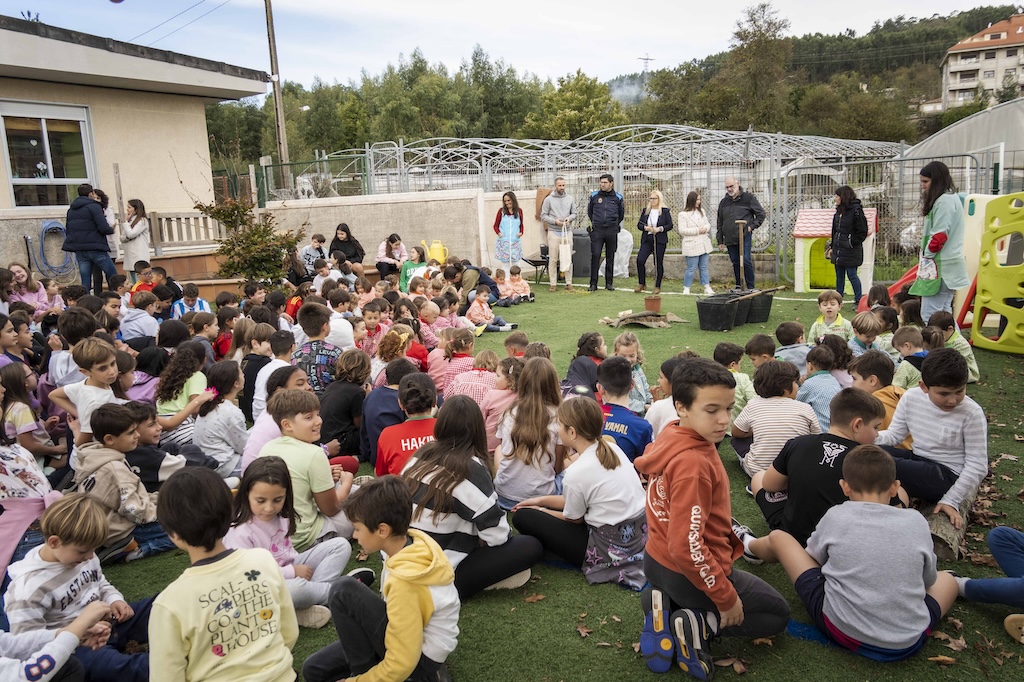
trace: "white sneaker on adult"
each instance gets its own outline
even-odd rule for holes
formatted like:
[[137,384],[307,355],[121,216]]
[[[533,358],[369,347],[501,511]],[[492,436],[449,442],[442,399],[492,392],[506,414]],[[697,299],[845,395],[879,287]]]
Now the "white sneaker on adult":
[[690,295],[690,288],[688,287],[684,287],[683,290],[683,295]]
[[710,296],[715,294],[713,288],[709,285],[704,287],[704,294]]
[[296,618],[298,626],[307,628],[316,629],[323,628],[330,621],[331,615],[330,611],[327,607],[320,605],[315,605],[307,608],[296,610]]

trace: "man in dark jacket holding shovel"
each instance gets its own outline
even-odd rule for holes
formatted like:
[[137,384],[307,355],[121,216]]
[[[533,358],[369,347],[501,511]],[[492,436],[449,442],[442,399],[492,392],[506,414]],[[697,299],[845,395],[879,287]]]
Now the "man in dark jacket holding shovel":
[[720,250],[728,249],[733,268],[737,288],[742,286],[740,275],[739,229],[735,221],[746,221],[743,238],[743,258],[744,278],[748,289],[754,288],[754,271],[751,254],[752,231],[760,226],[764,221],[766,214],[758,200],[750,193],[743,190],[736,178],[728,177],[725,186],[727,194],[721,201],[718,208],[716,237]]
[[[110,278],[118,273],[109,255],[106,235],[113,234],[113,229],[106,221],[100,204],[94,197],[92,185],[83,184],[78,187],[78,196],[72,203],[67,213],[65,229],[66,235],[62,249],[76,255],[83,286],[87,289],[92,282],[92,271],[96,266],[102,270],[109,284]],[[94,294],[99,295],[99,289]]]

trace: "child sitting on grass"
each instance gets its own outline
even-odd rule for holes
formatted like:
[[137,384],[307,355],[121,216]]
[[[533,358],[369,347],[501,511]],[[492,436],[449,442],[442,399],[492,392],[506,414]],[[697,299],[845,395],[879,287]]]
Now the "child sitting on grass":
[[216,354],[213,347],[213,343],[219,334],[220,329],[217,323],[217,317],[211,313],[203,312],[194,313],[188,324],[194,340],[202,344],[205,354],[205,360],[203,366],[203,371],[208,371],[216,360]]
[[675,355],[661,363],[657,387],[660,393],[664,397],[654,402],[644,417],[652,426],[652,439],[658,438],[664,427],[678,420],[678,418],[671,395],[671,377],[676,368],[686,360]]
[[[291,480],[287,465],[278,456],[259,457],[246,470],[234,499],[232,525],[224,538],[225,546],[232,549],[264,549],[270,552],[281,569],[300,627],[319,628],[327,624],[330,614],[326,607],[332,582],[342,574],[351,554],[351,545],[343,538],[326,539],[300,555],[292,545],[289,537],[295,532],[296,516]],[[371,574],[371,569],[360,569]]]
[[[830,407],[830,427],[827,433],[799,436],[788,441],[768,469],[755,475],[751,482],[755,500],[763,515],[770,531],[778,529],[786,531],[803,546],[827,510],[845,501],[846,497],[840,486],[843,459],[848,451],[860,444],[873,444],[885,410],[879,401],[863,390],[850,388],[843,390],[832,399]],[[753,564],[777,560],[767,535],[756,539],[748,527],[734,523],[733,529],[744,545],[744,558]]]
[[597,382],[598,392],[604,406],[604,419],[603,434],[612,437],[619,448],[631,463],[640,455],[653,439],[652,425],[630,409],[628,394],[633,384],[632,369],[627,358],[616,355],[607,359],[598,366]]
[[[638,470],[649,477],[646,511],[649,537],[645,547],[644,572],[651,586],[640,596],[646,619],[640,637],[640,650],[652,672],[665,672],[676,663],[693,677],[709,681],[715,672],[710,646],[712,636],[772,637],[785,629],[790,615],[787,601],[759,577],[734,569],[734,562],[743,552],[742,544],[731,530],[732,512],[728,476],[716,448],[729,429],[736,380],[728,370],[711,360],[698,358],[683,362],[672,375],[672,396],[680,423],[668,426],[635,465]],[[762,367],[758,373],[773,365],[793,365],[773,362]]]
[[630,364],[633,384],[629,391],[629,401],[628,408],[638,415],[642,417],[653,402],[653,398],[646,375],[643,370],[644,356],[638,337],[633,332],[624,332],[616,337],[613,344],[613,354],[627,359]]
[[296,615],[280,568],[270,553],[262,549],[227,549],[223,541],[232,521],[232,496],[215,472],[198,468],[187,468],[172,475],[161,491],[157,515],[177,546],[188,554],[190,566],[160,593],[153,604],[150,629],[151,682],[176,682],[185,681],[228,682],[244,679],[289,682],[295,679],[291,650],[298,637]]
[[893,336],[893,346],[898,351],[902,358],[896,369],[892,383],[896,387],[908,390],[917,387],[920,381],[920,370],[924,360],[928,353],[923,347],[923,338],[920,328],[904,326],[897,330]]
[[333,379],[334,367],[343,350],[325,341],[330,329],[331,311],[324,305],[317,303],[304,303],[297,313],[298,324],[309,339],[292,353],[292,363],[306,371],[312,388],[317,397],[322,396],[325,389]]
[[774,460],[786,442],[796,436],[821,433],[820,425],[814,411],[810,406],[795,399],[799,389],[799,372],[793,364],[785,361],[774,361],[762,365],[755,373],[753,383],[757,397],[751,399],[732,425],[732,443],[744,472],[751,476],[766,469]]
[[92,440],[91,415],[99,406],[118,401],[110,387],[117,379],[117,368],[114,348],[107,342],[94,338],[86,338],[76,344],[72,349],[71,356],[81,375],[86,377],[84,381],[66,384],[49,393],[49,400],[77,419],[78,433],[75,437],[75,445],[81,445]]
[[136,473],[126,465],[126,453],[137,449],[139,438],[137,430],[138,423],[130,410],[122,405],[107,404],[97,408],[93,414],[92,423],[94,440],[82,446],[79,451],[79,465],[75,472],[75,483],[78,489],[100,504],[106,511],[109,533],[98,552],[101,562],[130,561],[173,549],[173,545],[156,520],[156,493],[150,493]]
[[[888,447],[888,452],[895,457],[898,478],[911,497],[937,503],[934,512],[945,514],[956,529],[962,528],[968,508],[961,508],[966,500],[973,497],[988,471],[987,422],[983,409],[973,400],[965,395],[968,373],[967,361],[955,349],[945,348],[930,352],[923,363],[920,390],[910,389],[900,400],[889,428],[879,434],[875,444]],[[908,434],[913,436],[914,452],[896,449]]]
[[507,332],[517,328],[517,324],[506,323],[502,318],[494,315],[488,302],[491,292],[490,288],[486,285],[480,284],[476,290],[476,296],[466,312],[466,317],[478,327],[483,326],[486,332]]
[[493,350],[484,350],[477,354],[473,361],[472,369],[454,376],[446,385],[443,394],[445,400],[457,395],[466,395],[470,397],[479,405],[488,391],[492,390],[496,386],[497,376],[498,355]]
[[881,320],[871,312],[865,311],[855,316],[852,322],[853,330],[853,336],[849,341],[849,346],[853,353],[854,359],[869,350],[882,350],[876,340],[878,335],[885,329]]
[[483,399],[479,404],[484,419],[488,454],[493,452],[500,442],[496,434],[497,428],[503,414],[516,400],[519,380],[525,363],[518,357],[507,357],[500,360],[497,367],[495,386],[485,394]]
[[94,601],[87,605],[75,619],[65,627],[58,630],[37,630],[15,635],[0,631],[0,675],[3,679],[22,682],[73,682],[85,679],[85,673],[81,663],[72,655],[80,645],[98,648],[109,635],[110,606],[103,601]]
[[126,653],[128,642],[145,644],[148,640],[147,628],[153,597],[128,604],[122,595],[103,575],[99,559],[94,551],[108,535],[107,516],[101,506],[84,494],[70,494],[53,503],[40,518],[40,530],[45,539],[44,544],[30,551],[25,558],[8,567],[11,583],[5,596],[5,607],[13,635],[40,630],[58,630],[68,627],[96,601],[107,605],[113,620],[109,629],[93,643],[106,642],[95,649],[87,645],[75,648],[75,655],[85,669],[87,678],[96,680],[115,679],[130,682],[144,682],[151,680],[148,653]]
[[300,390],[280,390],[269,400],[268,409],[283,435],[266,443],[260,451],[258,457],[277,456],[284,460],[291,474],[297,523],[292,541],[297,551],[304,552],[333,532],[343,538],[351,537],[351,525],[341,510],[341,502],[347,498],[352,486],[353,476],[338,466],[331,467],[322,448],[314,444],[319,440],[322,421],[319,415],[319,402],[312,392]]
[[339,641],[330,644],[307,658],[301,670],[306,682],[331,682],[341,679],[388,680],[449,680],[445,661],[457,644],[460,599],[453,583],[454,573],[440,546],[428,534],[410,527],[413,504],[406,482],[393,475],[372,481],[355,492],[344,505],[345,512],[352,520],[355,538],[366,553],[383,552],[385,557],[380,598],[358,579],[347,576],[341,578],[332,586],[329,604]]
[[[885,409],[885,415],[879,429],[884,430],[888,428],[892,420],[896,408],[906,391],[901,388],[892,385],[893,369],[890,361],[887,367],[888,356],[880,351],[869,351],[852,362],[850,370],[854,380],[854,386],[868,392],[881,401]],[[912,438],[908,435],[900,447],[910,450],[912,446]]]
[[780,346],[774,352],[774,359],[790,362],[797,368],[799,376],[803,376],[806,372],[806,356],[812,347],[805,342],[804,326],[797,322],[784,322],[777,326],[775,334]]
[[158,301],[157,297],[149,291],[138,291],[132,295],[132,307],[125,316],[120,329],[123,340],[127,342],[136,338],[149,337],[155,339],[159,330],[159,324],[155,317]]
[[829,348],[833,354],[833,364],[830,372],[842,388],[848,388],[852,386],[853,380],[848,370],[849,363],[853,360],[853,354],[847,342],[841,337],[831,334],[826,334],[821,340],[818,345]]
[[823,433],[828,430],[830,417],[829,408],[832,398],[843,389],[831,373],[834,361],[834,356],[831,350],[822,344],[811,349],[807,356],[807,374],[797,393],[796,400],[811,405]]
[[717,344],[713,352],[713,358],[716,362],[725,367],[732,373],[736,382],[736,396],[733,411],[733,420],[739,415],[750,399],[756,396],[751,378],[746,374],[740,371],[744,349],[736,344],[725,342]]
[[435,420],[433,412],[437,402],[436,390],[433,383],[427,375],[417,372],[402,377],[399,383],[398,395],[399,405],[405,414],[404,422],[383,428],[377,440],[377,454],[375,466],[376,476],[399,475],[411,456],[420,447],[434,440],[434,430]]
[[136,430],[139,436],[136,448],[125,453],[126,463],[139,477],[148,492],[155,493],[172,474],[186,466],[200,466],[215,469],[220,465],[216,460],[208,456],[198,447],[192,444],[181,446],[169,443],[162,447],[159,444],[162,431],[155,408],[152,404],[136,401],[131,401],[125,404],[137,426]]
[[931,315],[928,321],[928,327],[936,327],[942,330],[945,343],[945,347],[954,349],[964,357],[968,366],[968,383],[976,383],[980,377],[980,371],[970,343],[962,336],[956,325],[952,314],[948,311],[940,311]]
[[[956,577],[959,589],[959,596],[971,602],[1005,604],[1017,609],[1024,608],[1024,536],[1021,531],[1005,526],[997,526],[988,532],[986,542],[993,557],[1007,576],[1002,578],[980,578]],[[1006,616],[1003,626],[1016,643],[1024,643],[1024,614],[1017,613]]]
[[[925,645],[931,631],[937,627],[956,599],[958,585],[949,571],[938,572],[928,523],[916,512],[889,506],[900,485],[893,459],[879,447],[861,444],[849,452],[843,461],[841,487],[849,500],[827,511],[808,540],[806,550],[787,532],[775,529],[769,537],[773,548],[816,627],[831,641],[855,653],[882,662],[902,660],[914,655]],[[866,546],[878,550],[866,554]]]
[[902,359],[899,353],[893,345],[893,337],[895,333],[899,328],[899,319],[896,310],[888,306],[882,306],[872,310],[872,313],[883,323],[883,329],[876,339],[880,349],[888,355],[894,363],[899,363]]
[[756,334],[744,345],[744,351],[756,371],[763,363],[775,360],[776,347],[770,336],[766,334]]
[[849,321],[843,318],[840,313],[843,303],[842,295],[837,290],[827,290],[820,293],[817,298],[818,308],[821,314],[812,325],[807,335],[814,343],[818,343],[825,334],[833,334],[839,336],[848,341],[853,336],[853,329]]
[[245,417],[234,402],[244,385],[244,377],[236,362],[229,360],[223,360],[213,365],[208,374],[209,387],[215,390],[214,398],[200,406],[193,434],[193,444],[201,449],[205,454],[218,462],[217,473],[224,479],[231,479],[231,487],[237,486],[237,477],[241,475],[240,464],[248,436]]
[[619,447],[602,438],[602,410],[595,400],[578,398],[561,403],[556,415],[561,443],[576,453],[575,460],[566,470],[562,494],[524,499],[513,508],[513,523],[522,534],[536,537],[547,549],[574,566],[581,566],[589,584],[613,582],[638,591],[647,583],[643,571],[643,547],[647,539],[643,488],[629,460]]

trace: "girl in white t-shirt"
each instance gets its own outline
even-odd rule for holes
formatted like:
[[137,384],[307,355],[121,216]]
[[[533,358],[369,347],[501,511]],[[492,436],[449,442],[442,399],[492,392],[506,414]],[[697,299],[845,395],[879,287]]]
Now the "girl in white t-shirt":
[[520,533],[538,538],[547,550],[556,554],[572,565],[582,567],[589,583],[616,582],[638,591],[647,583],[642,568],[646,538],[645,494],[638,475],[626,456],[610,438],[606,440],[602,437],[603,417],[600,406],[593,400],[583,397],[564,402],[557,410],[560,438],[564,445],[579,454],[566,468],[562,495],[549,495],[525,499],[515,506],[512,521]]
[[501,508],[508,510],[524,499],[540,495],[556,495],[562,491],[556,482],[556,475],[562,471],[565,450],[559,438],[555,412],[561,402],[558,375],[552,363],[545,358],[531,358],[524,365],[516,400],[505,412],[496,433],[501,445],[494,451],[495,487]]

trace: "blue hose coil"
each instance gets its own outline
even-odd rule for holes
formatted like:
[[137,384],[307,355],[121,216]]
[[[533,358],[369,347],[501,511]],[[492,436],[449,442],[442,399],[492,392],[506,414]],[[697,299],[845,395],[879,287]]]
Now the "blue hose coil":
[[72,252],[63,252],[65,256],[63,263],[56,265],[49,263],[45,255],[44,242],[48,235],[58,235],[62,244],[66,236],[65,227],[59,222],[55,220],[48,220],[43,222],[39,238],[38,253],[36,259],[36,266],[40,273],[49,278],[57,279],[78,272],[77,263]]

